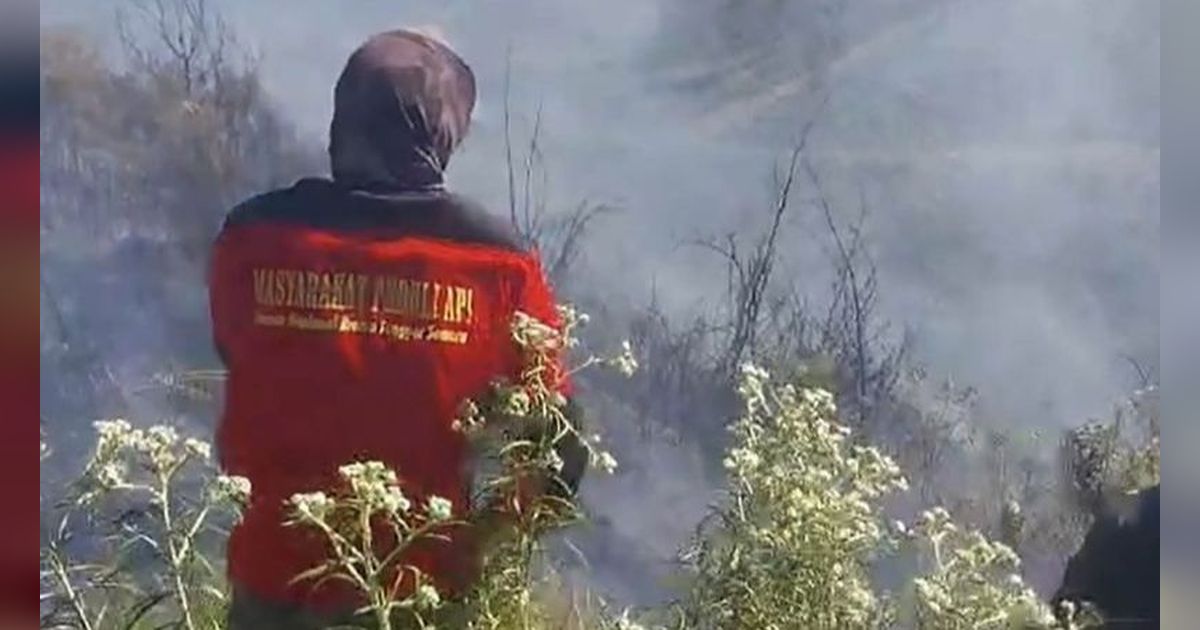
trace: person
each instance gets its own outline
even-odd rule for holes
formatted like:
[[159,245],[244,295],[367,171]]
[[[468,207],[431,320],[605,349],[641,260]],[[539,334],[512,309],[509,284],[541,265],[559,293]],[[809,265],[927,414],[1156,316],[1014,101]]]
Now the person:
[[[253,488],[250,504],[228,540],[228,572],[233,588],[230,628],[323,627],[361,601],[339,580],[293,582],[293,578],[324,560],[325,548],[313,532],[282,525],[291,494],[336,487],[338,467],[353,461],[378,460],[396,470],[405,494],[416,502],[435,495],[451,499],[457,517],[468,506],[467,445],[452,425],[462,400],[484,394],[497,376],[516,375],[521,357],[510,336],[510,320],[518,309],[551,324],[558,323],[555,300],[535,250],[523,246],[507,222],[493,218],[481,206],[445,188],[443,173],[467,130],[477,91],[471,69],[444,43],[412,30],[377,34],[352,53],[336,85],[329,144],[332,178],[303,178],[293,186],[254,197],[230,211],[214,245],[210,275],[210,305],[216,348],[228,370],[224,408],[215,439],[224,471],[249,478]],[[443,594],[462,593],[476,573],[477,561],[472,531],[454,531],[448,540],[405,551],[403,562],[425,571]],[[574,493],[587,460],[577,441],[564,446],[563,492]]]
[[1061,612],[1061,603],[1069,601],[1078,605],[1090,604],[1096,607],[1104,619],[1104,628],[1159,628],[1160,621],[1160,484],[1139,492],[1136,499],[1136,511],[1128,518],[1122,518],[1111,509],[1099,514],[1090,528],[1080,549],[1068,562],[1060,587],[1051,600],[1056,609]]

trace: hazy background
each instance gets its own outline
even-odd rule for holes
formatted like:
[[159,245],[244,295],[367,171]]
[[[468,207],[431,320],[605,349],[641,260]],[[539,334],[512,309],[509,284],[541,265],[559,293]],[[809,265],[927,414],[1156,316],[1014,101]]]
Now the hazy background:
[[[501,122],[506,53],[511,46],[513,110],[526,119],[541,105],[552,200],[564,208],[584,198],[620,204],[625,211],[602,224],[588,260],[598,279],[642,300],[655,277],[662,298],[681,308],[703,293],[714,273],[679,242],[728,230],[767,210],[771,168],[824,93],[830,98],[814,134],[811,153],[854,205],[861,189],[870,205],[869,231],[881,271],[882,309],[890,319],[916,332],[916,354],[936,368],[981,388],[985,404],[1013,422],[1065,424],[1103,413],[1136,377],[1123,356],[1156,365],[1158,331],[1159,3],[1140,0],[1035,0],[816,2],[759,2],[611,0],[603,3],[518,0],[499,2],[264,1],[219,3],[244,44],[261,55],[263,81],[303,133],[322,143],[331,109],[331,87],[348,53],[369,34],[399,26],[436,24],[476,71],[481,90],[474,131],[450,170],[451,183],[503,211],[505,191]],[[43,24],[75,24],[111,38],[114,4],[76,0],[43,1]],[[823,257],[806,252],[804,215],[789,236],[798,282]]]

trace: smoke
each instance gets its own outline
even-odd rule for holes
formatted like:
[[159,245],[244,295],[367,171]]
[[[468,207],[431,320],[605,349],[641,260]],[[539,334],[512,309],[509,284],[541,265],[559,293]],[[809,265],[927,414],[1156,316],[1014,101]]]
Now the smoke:
[[[1103,414],[1137,382],[1129,358],[1157,370],[1159,319],[1159,4],[1154,1],[925,0],[728,2],[704,0],[324,2],[308,0],[219,1],[241,41],[259,54],[264,85],[307,138],[323,140],[331,111],[333,83],[348,53],[372,33],[401,26],[432,25],[473,66],[481,96],[472,132],[449,171],[451,185],[502,212],[506,199],[502,120],[508,64],[518,139],[529,133],[536,110],[541,112],[551,207],[567,209],[583,199],[620,205],[623,211],[600,222],[588,247],[586,277],[598,294],[637,304],[655,290],[660,306],[677,314],[704,307],[722,288],[720,262],[683,245],[690,240],[763,223],[772,198],[771,170],[809,118],[818,116],[809,151],[845,221],[867,208],[867,237],[880,272],[881,316],[915,335],[914,356],[937,372],[977,387],[989,416],[1020,427],[1063,427]],[[786,272],[797,285],[817,295],[830,279],[821,223],[812,206],[800,203],[786,228]],[[112,43],[111,5],[80,0],[45,0],[42,24],[74,23]],[[699,467],[681,455],[646,457],[655,479],[684,478]],[[644,505],[704,488],[655,482],[636,497],[610,499]],[[696,521],[642,522],[636,529],[658,531],[665,549]],[[687,514],[708,497],[701,495],[679,510]]]
[[[352,12],[324,3],[226,3],[236,30],[262,54],[264,82],[307,134],[323,135],[330,110],[332,82],[345,57],[367,34],[400,25],[437,24],[480,76],[481,101],[474,131],[450,172],[453,184],[499,207],[503,202],[501,119],[506,59],[511,49],[513,107],[527,127],[536,108],[542,109],[552,202],[564,208],[583,198],[617,203],[626,210],[603,225],[590,260],[595,276],[637,297],[645,295],[654,276],[662,298],[682,308],[713,292],[712,271],[679,243],[736,227],[768,208],[770,168],[826,93],[811,155],[835,185],[837,206],[855,213],[860,194],[868,201],[870,237],[880,269],[885,317],[916,332],[916,355],[937,369],[977,386],[996,415],[1021,424],[1062,426],[1102,414],[1137,378],[1125,357],[1155,366],[1158,329],[1158,5],[1154,2],[776,2],[750,6],[737,3],[628,0],[598,4],[523,1],[501,3],[471,2],[358,3]],[[696,62],[712,69],[734,59],[735,92],[678,89],[670,75]],[[789,246],[815,292],[826,276],[803,208]],[[641,281],[626,272],[635,260]]]

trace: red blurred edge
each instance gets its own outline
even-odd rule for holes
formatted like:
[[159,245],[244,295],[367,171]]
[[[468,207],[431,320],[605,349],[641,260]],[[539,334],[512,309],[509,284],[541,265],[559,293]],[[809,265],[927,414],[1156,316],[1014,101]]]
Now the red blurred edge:
[[33,444],[39,437],[38,273],[39,269],[39,142],[35,119],[6,124],[0,135],[0,277],[0,399],[0,474],[5,490],[5,513],[0,526],[0,629],[38,627],[40,584],[39,580],[40,462]]

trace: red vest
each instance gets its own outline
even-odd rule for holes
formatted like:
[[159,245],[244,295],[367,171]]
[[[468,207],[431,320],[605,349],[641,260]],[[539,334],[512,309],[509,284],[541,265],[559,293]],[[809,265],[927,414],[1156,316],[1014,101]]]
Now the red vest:
[[[554,301],[534,253],[522,251],[479,211],[458,198],[440,193],[390,196],[340,190],[329,182],[302,181],[299,185],[252,200],[231,214],[215,245],[210,282],[211,310],[216,344],[228,368],[225,407],[216,437],[220,460],[226,473],[247,476],[254,486],[251,505],[229,540],[229,577],[258,597],[322,607],[351,603],[351,595],[334,581],[313,591],[311,583],[287,584],[294,576],[319,564],[327,555],[320,538],[309,530],[283,527],[284,501],[294,493],[334,488],[338,466],[357,460],[379,460],[394,468],[415,505],[433,493],[452,500],[458,513],[468,499],[463,470],[465,443],[450,426],[463,399],[483,395],[496,377],[515,376],[519,359],[508,332],[512,314],[518,309],[554,323]],[[472,576],[470,542],[458,534],[451,543],[430,542],[403,560],[428,572],[444,589],[455,590]]]

